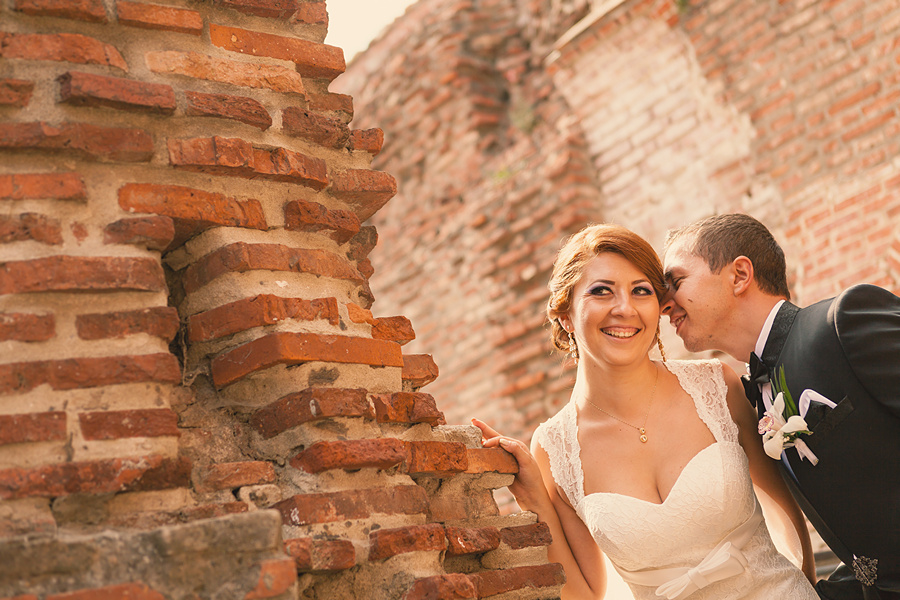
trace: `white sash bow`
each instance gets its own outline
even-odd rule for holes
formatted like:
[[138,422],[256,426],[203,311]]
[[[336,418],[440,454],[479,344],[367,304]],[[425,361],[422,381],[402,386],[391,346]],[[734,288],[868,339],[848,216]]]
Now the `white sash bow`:
[[628,571],[615,567],[626,582],[644,586],[657,586],[656,596],[670,600],[681,600],[694,592],[711,584],[743,573],[749,564],[741,551],[764,518],[758,502],[750,518],[730,533],[694,567],[677,567],[640,571]]

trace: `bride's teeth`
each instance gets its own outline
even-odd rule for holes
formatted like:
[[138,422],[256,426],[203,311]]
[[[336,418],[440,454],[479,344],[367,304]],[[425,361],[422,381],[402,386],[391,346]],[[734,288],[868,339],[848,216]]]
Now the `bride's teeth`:
[[638,332],[630,332],[630,333],[614,331],[603,331],[608,335],[619,338],[629,338],[634,336]]

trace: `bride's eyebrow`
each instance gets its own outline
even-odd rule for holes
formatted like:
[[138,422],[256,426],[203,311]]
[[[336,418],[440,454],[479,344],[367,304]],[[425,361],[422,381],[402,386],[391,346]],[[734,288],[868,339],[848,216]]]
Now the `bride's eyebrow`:
[[[590,283],[589,286],[598,284],[611,285],[615,285],[616,281],[603,279],[598,279]],[[631,282],[631,285],[635,285],[643,283],[650,283],[648,279],[643,278],[641,279],[635,280]]]

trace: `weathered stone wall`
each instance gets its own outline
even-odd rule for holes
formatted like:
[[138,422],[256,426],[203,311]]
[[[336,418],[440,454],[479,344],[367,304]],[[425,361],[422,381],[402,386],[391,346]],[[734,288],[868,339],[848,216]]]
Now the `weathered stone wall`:
[[[438,376],[431,356],[402,351],[416,335],[404,316],[374,317],[368,254],[377,243],[376,229],[364,223],[396,193],[395,178],[369,165],[383,144],[381,129],[351,129],[353,99],[328,89],[345,67],[342,51],[324,43],[328,17],[324,1],[221,0],[160,5],[118,0],[0,0],[0,320],[0,596],[35,599],[140,598],[393,598],[556,597],[563,579],[559,566],[546,564],[547,530],[529,514],[501,517],[491,491],[511,482],[516,462],[501,449],[483,449],[476,428],[448,426],[434,397],[419,390]],[[414,232],[394,230],[400,244]]]
[[[371,221],[382,231],[411,232],[413,236],[386,235],[373,252],[373,288],[384,308],[411,316],[420,335],[408,348],[433,354],[444,374],[429,390],[440,399],[450,424],[478,415],[509,434],[528,439],[535,426],[567,401],[573,374],[549,343],[544,316],[548,270],[563,237],[591,221],[615,221],[635,229],[661,250],[665,231],[711,213],[748,212],[768,224],[787,251],[794,299],[803,306],[826,297],[851,284],[866,281],[900,291],[900,136],[900,6],[890,0],[768,0],[748,6],[736,0],[638,0],[608,1],[420,0],[348,67],[333,88],[355,96],[359,126],[387,123],[384,150],[373,164],[398,176],[398,196]],[[671,356],[686,354],[665,323],[662,337]]]
[[[900,7],[889,1],[860,2],[840,1],[757,2],[751,9],[736,1],[696,2],[680,16],[657,2],[625,3],[596,21],[582,36],[563,46],[551,62],[555,80],[565,93],[590,138],[591,154],[604,194],[604,214],[623,222],[637,222],[657,243],[661,229],[715,212],[742,211],[755,215],[773,228],[788,251],[795,297],[803,305],[828,297],[850,284],[864,281],[900,290],[900,200],[897,196],[900,172],[896,157],[900,144],[898,37],[900,30]],[[587,64],[603,64],[602,75],[588,76]]]
[[[552,354],[543,325],[546,283],[560,238],[584,223],[601,200],[580,125],[533,50],[527,33],[543,39],[541,31],[523,30],[523,4],[504,0],[479,1],[425,0],[414,5],[339,78],[336,89],[353,90],[360,122],[383,122],[386,133],[385,149],[377,164],[389,165],[401,184],[387,214],[372,218],[384,235],[373,255],[376,283],[389,306],[402,306],[413,322],[424,322],[412,347],[435,354],[443,373],[454,374],[436,381],[433,388],[449,421],[460,423],[472,416],[483,416],[503,432],[519,433],[558,409],[570,382],[558,358]],[[565,28],[575,22],[579,14],[534,4],[533,10]],[[533,28],[544,21],[526,21]]]

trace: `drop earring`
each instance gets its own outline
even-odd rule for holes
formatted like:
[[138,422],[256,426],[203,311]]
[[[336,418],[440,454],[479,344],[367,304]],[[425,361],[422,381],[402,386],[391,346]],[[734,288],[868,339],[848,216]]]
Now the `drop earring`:
[[578,350],[573,332],[569,331],[568,333],[569,343],[569,356],[574,362],[577,366],[579,359]]

